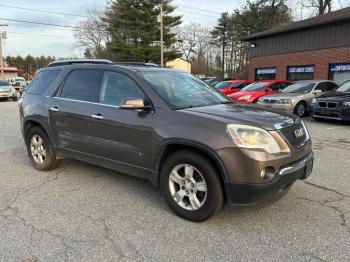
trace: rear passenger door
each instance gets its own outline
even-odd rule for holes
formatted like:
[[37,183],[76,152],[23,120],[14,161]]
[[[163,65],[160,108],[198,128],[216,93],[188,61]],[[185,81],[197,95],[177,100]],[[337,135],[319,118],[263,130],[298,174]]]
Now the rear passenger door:
[[96,108],[99,95],[100,85],[103,73],[102,70],[78,69],[70,72],[63,84],[59,100],[58,108],[59,116],[55,129],[56,131],[57,145],[61,148],[77,152],[83,152],[89,154],[95,154],[95,141],[94,134],[97,130],[91,129],[91,123],[96,112]]

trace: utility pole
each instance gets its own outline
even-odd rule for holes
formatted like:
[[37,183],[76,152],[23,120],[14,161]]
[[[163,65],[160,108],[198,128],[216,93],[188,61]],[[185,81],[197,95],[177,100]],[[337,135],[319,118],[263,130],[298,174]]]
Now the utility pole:
[[[2,39],[5,38],[3,33],[4,32],[0,31],[0,79],[3,79],[4,73],[4,69],[3,56],[2,43]],[[6,24],[0,24],[0,28],[2,26],[9,26]]]
[[161,0],[160,7],[160,40],[161,62],[161,66],[162,68],[164,63],[163,50],[163,4]]

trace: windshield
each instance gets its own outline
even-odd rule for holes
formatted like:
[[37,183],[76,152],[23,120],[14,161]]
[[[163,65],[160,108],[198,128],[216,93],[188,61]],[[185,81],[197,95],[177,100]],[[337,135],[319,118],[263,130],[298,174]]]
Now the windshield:
[[144,77],[151,85],[160,97],[173,109],[181,109],[195,107],[199,107],[219,104],[232,103],[230,99],[222,94],[214,88],[209,86],[205,83],[189,74],[180,72],[168,71],[147,71],[142,73]]
[[350,81],[348,81],[344,83],[336,90],[339,92],[350,92]]
[[257,82],[250,84],[241,90],[244,91],[259,91],[261,90],[270,84],[269,82]]
[[223,82],[219,83],[216,85],[215,86],[216,89],[227,89],[231,84],[231,82]]
[[289,86],[280,92],[287,93],[309,93],[314,87],[316,83],[296,83]]
[[10,83],[4,81],[0,81],[0,86],[10,86]]

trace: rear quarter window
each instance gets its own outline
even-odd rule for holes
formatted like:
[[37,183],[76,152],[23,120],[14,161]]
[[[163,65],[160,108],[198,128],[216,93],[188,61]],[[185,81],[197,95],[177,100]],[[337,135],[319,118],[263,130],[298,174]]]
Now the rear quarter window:
[[46,71],[42,71],[38,73],[29,86],[26,91],[26,93],[36,95],[41,95],[45,93],[45,92],[49,87],[55,79],[56,79],[60,72],[60,70],[48,70]]

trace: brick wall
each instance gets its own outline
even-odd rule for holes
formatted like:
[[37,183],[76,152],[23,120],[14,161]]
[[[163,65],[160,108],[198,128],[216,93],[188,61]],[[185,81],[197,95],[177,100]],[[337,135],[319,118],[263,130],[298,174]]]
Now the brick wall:
[[342,47],[338,48],[324,49],[300,52],[280,54],[274,55],[257,57],[253,57],[249,59],[249,79],[254,81],[255,77],[255,68],[276,67],[277,70],[276,75],[276,79],[286,79],[287,75],[287,66],[308,65],[315,65],[315,69],[314,76],[315,79],[327,79],[328,77],[329,64],[334,63],[350,63],[350,47]]

